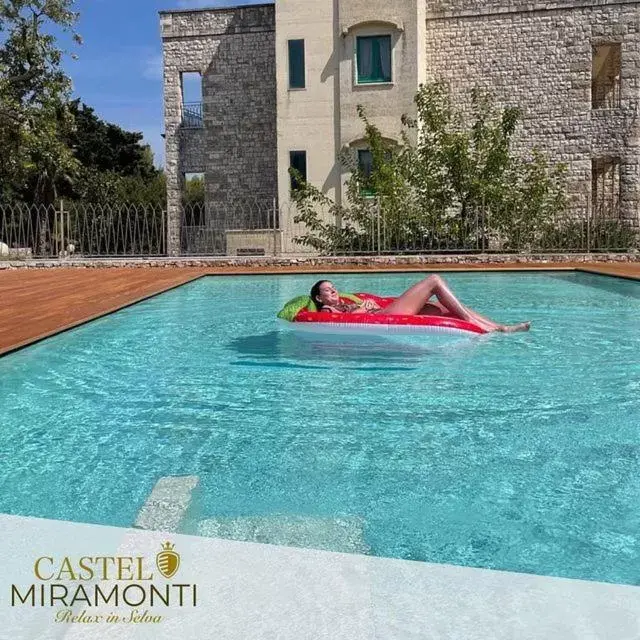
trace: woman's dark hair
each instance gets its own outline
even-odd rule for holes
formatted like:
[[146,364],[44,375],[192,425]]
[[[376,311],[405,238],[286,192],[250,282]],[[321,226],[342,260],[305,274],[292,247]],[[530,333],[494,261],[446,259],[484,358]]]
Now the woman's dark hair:
[[318,302],[316,298],[320,293],[320,288],[323,283],[332,282],[328,280],[320,280],[313,285],[310,292],[310,296],[315,305],[318,307],[318,311],[322,306],[322,304]]

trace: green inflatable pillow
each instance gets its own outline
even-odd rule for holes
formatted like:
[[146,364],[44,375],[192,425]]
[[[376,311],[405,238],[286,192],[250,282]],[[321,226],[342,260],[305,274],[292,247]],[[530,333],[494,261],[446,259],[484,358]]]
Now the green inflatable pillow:
[[[292,322],[293,322],[298,313],[304,309],[311,312],[318,312],[318,307],[308,294],[303,296],[299,296],[287,302],[282,309],[277,315],[278,318]],[[339,293],[339,297],[349,299],[358,303],[362,303],[362,300],[353,294],[345,293]]]
[[317,310],[315,303],[314,304],[309,296],[299,296],[287,302],[282,309],[277,315],[278,318],[292,322],[296,316],[300,311],[313,305],[314,309],[312,310]]

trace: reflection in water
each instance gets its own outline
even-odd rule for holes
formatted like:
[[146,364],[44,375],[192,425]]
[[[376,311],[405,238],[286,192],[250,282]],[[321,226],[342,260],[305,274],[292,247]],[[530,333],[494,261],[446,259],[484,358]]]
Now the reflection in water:
[[476,338],[443,343],[431,340],[437,336],[395,336],[391,338],[386,336],[334,335],[327,335],[296,333],[292,331],[273,331],[265,334],[239,337],[227,345],[241,357],[241,361],[235,364],[242,366],[258,366],[321,368],[341,364],[351,368],[402,369],[413,368],[431,357],[444,355],[448,357],[471,350],[482,341]]

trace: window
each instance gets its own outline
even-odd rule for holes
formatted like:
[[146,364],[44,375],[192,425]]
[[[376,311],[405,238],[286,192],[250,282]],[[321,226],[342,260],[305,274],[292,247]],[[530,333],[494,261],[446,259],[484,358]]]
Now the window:
[[391,35],[375,36],[358,37],[356,47],[357,69],[357,84],[365,84],[391,82],[392,80],[391,65],[392,61],[391,56]]
[[202,106],[203,102],[202,93],[202,78],[200,72],[182,72],[181,77],[182,107],[182,126],[186,128],[199,128],[203,127],[203,111]]
[[204,173],[185,173],[183,183],[182,196],[183,224],[188,227],[204,226],[205,222],[205,190]]
[[368,149],[362,149],[358,151],[358,166],[363,175],[368,179],[370,177],[373,170],[373,157],[372,152]]
[[289,89],[305,89],[305,46],[303,38],[296,40],[288,40],[289,71]]
[[606,220],[617,219],[620,215],[620,163],[619,159],[605,158],[603,159],[596,159],[592,161],[592,186],[593,216],[595,219]]
[[372,152],[368,149],[360,149],[358,152],[358,167],[364,182],[361,189],[361,195],[370,196],[376,195],[374,191],[368,184],[370,177],[373,171],[373,157]]
[[[306,151],[290,151],[290,168],[296,171],[300,174],[302,180],[306,181],[307,177],[307,164]],[[290,173],[291,185],[291,192],[295,191],[299,189],[301,185],[298,178]]]
[[[359,149],[357,153],[358,155],[358,168],[362,178],[363,182],[361,190],[361,194],[371,196],[375,195],[375,190],[371,187],[370,182],[374,167],[374,161],[372,152],[368,149]],[[386,164],[392,162],[392,151],[388,148],[383,151],[383,163]]]
[[615,108],[620,107],[621,49],[621,45],[617,43],[597,45],[593,48],[592,67],[592,108],[599,109]]

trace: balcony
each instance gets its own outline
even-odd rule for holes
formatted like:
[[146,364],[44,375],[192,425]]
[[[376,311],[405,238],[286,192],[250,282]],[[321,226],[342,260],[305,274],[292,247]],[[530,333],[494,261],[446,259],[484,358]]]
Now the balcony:
[[183,103],[182,108],[182,120],[181,125],[183,128],[196,129],[204,127],[203,118],[203,105],[201,101],[196,103]]

